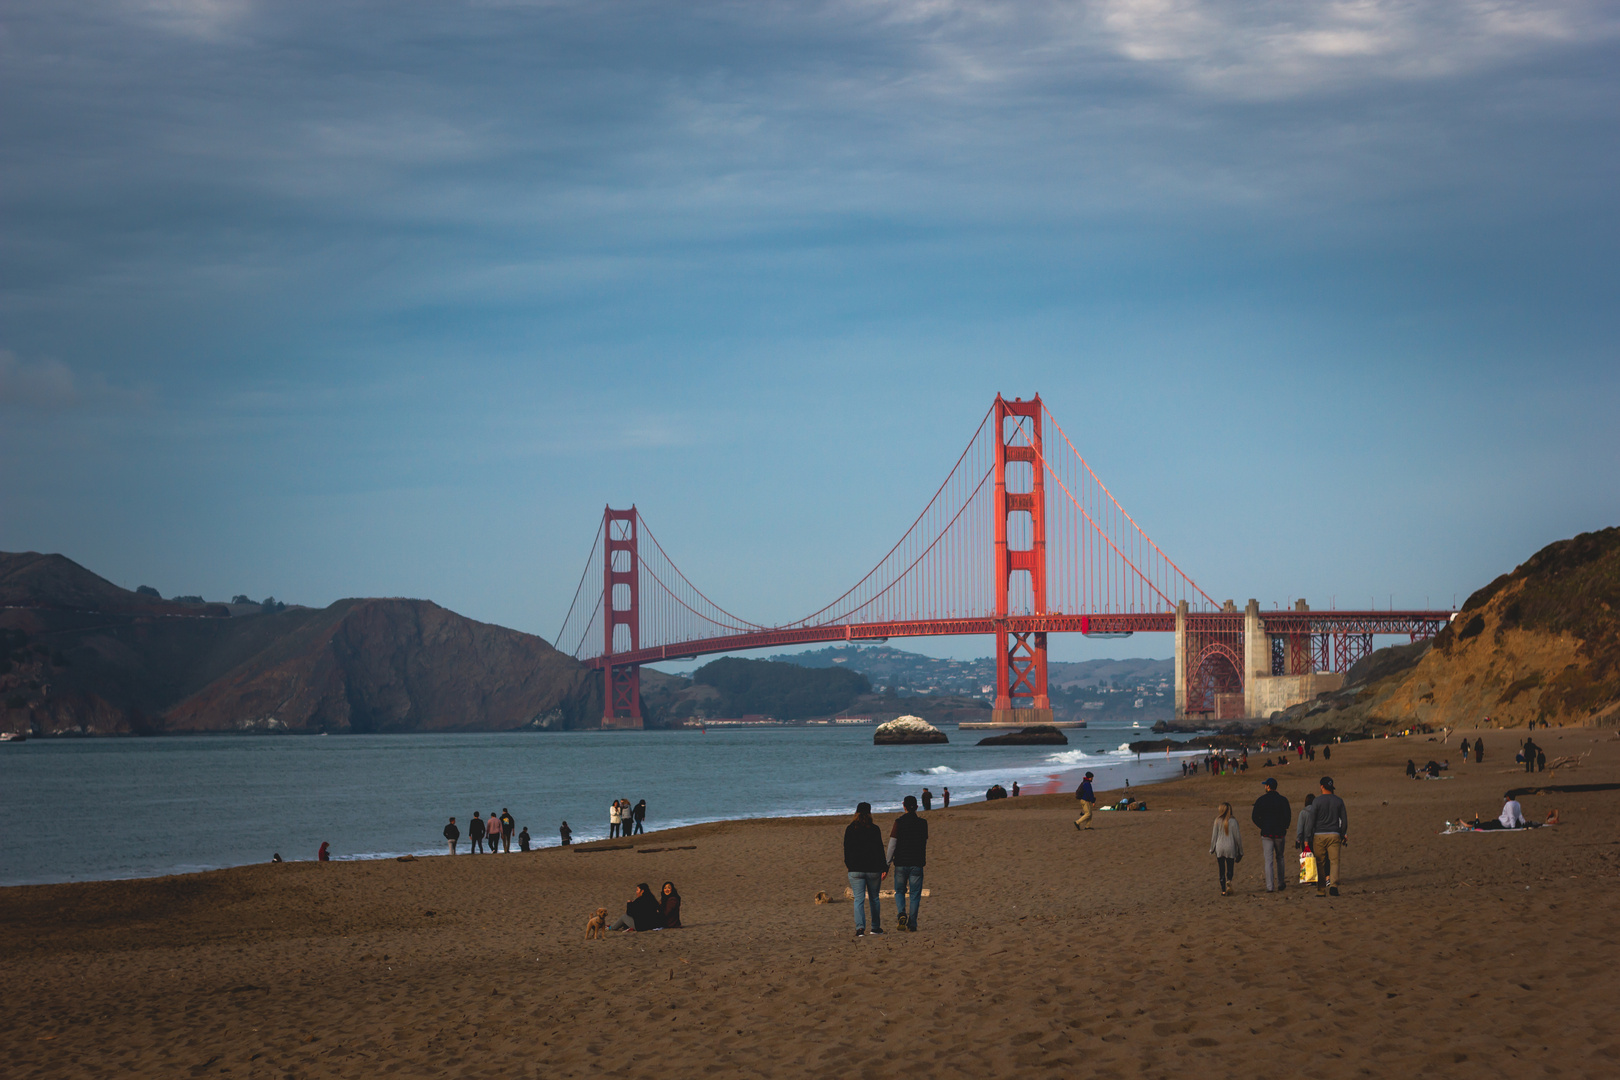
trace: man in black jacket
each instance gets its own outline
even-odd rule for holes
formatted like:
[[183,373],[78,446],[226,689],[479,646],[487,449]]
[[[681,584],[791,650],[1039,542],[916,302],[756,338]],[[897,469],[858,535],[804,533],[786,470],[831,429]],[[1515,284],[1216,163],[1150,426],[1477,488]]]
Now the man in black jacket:
[[448,842],[450,855],[455,855],[457,844],[460,838],[460,831],[456,824],[456,819],[451,816],[443,834]]
[[[892,825],[888,854],[894,868],[894,883],[899,930],[913,932],[917,931],[917,917],[923,881],[929,823],[917,814],[917,799],[908,794],[903,801],[905,811]],[[909,888],[909,915],[907,900]]]
[[1287,878],[1284,867],[1286,836],[1293,823],[1290,802],[1278,792],[1276,779],[1268,778],[1263,783],[1264,792],[1255,802],[1251,816],[1261,836],[1265,886],[1267,893],[1286,888]]

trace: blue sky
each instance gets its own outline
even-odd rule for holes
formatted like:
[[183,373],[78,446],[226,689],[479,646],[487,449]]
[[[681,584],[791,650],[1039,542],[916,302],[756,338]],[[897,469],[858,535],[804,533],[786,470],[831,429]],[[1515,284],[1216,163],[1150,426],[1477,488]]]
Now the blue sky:
[[[882,556],[944,476],[995,394],[1040,394],[1135,518],[1212,596],[1446,607],[1551,540],[1619,521],[1620,17],[1609,3],[1114,1],[1091,3],[319,3],[189,0],[104,5],[69,1],[0,8],[0,549],[61,551],[123,585],[221,597],[240,592],[320,605],[350,595],[426,596],[469,616],[553,636],[606,503],[637,503],[670,553],[717,601],[757,621],[787,620],[822,606]],[[1059,655],[1166,654],[1168,641],[1064,645]],[[989,643],[952,638],[925,651],[979,656]]]

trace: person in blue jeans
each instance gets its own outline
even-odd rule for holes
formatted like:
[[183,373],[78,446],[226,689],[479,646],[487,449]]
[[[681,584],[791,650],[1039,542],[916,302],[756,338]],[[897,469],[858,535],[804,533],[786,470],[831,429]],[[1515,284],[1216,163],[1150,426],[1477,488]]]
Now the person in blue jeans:
[[887,854],[894,867],[897,915],[900,931],[917,931],[917,917],[923,881],[929,823],[917,814],[917,799],[908,794],[903,801],[905,811],[892,825]]
[[887,876],[887,862],[881,828],[872,820],[870,803],[862,802],[857,805],[855,817],[846,828],[844,836],[844,859],[853,896],[855,935],[858,939],[866,934],[866,908],[868,901],[871,911],[871,933],[881,934],[879,889],[882,879]]

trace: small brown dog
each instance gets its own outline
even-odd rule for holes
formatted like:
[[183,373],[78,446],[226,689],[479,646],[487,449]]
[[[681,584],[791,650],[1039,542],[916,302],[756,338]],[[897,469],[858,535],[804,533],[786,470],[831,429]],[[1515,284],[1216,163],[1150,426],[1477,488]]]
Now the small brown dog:
[[590,940],[594,937],[599,940],[605,940],[608,912],[606,908],[598,908],[594,915],[588,920],[585,930],[585,939]]

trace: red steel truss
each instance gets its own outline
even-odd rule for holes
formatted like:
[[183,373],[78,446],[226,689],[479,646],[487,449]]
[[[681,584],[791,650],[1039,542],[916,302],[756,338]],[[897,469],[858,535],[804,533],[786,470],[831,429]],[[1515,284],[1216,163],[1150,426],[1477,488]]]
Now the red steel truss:
[[[998,395],[948,476],[898,543],[842,597],[801,619],[772,627],[750,622],[722,608],[691,583],[664,551],[635,506],[623,511],[606,507],[593,551],[555,644],[603,674],[604,726],[641,727],[639,664],[725,652],[828,642],[971,634],[996,638],[996,710],[1048,710],[1047,636],[1052,633],[1174,632],[1177,604],[1187,604],[1188,694],[1215,699],[1241,689],[1244,614],[1221,609],[1143,531],[1085,461],[1039,398],[1009,400]],[[1448,622],[1450,611],[1260,612],[1262,631],[1274,638],[1272,670],[1279,675],[1343,669],[1370,651],[1371,635],[1431,636]],[[1218,699],[1202,705],[1218,711]]]

